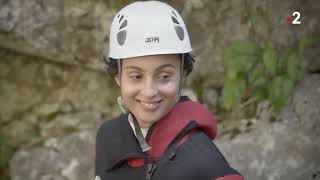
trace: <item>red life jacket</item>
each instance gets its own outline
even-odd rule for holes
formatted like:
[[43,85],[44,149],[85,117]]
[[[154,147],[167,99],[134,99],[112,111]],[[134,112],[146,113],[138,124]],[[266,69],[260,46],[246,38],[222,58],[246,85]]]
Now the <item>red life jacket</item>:
[[[211,113],[200,104],[196,102],[189,101],[185,101],[176,104],[174,108],[165,116],[162,119],[158,121],[153,130],[150,138],[148,144],[153,148],[147,152],[148,156],[152,159],[157,159],[161,157],[170,144],[187,125],[193,121],[197,123],[199,129],[201,129],[209,138],[213,140],[216,136],[217,132],[217,128],[216,123]],[[186,141],[190,134],[188,134],[181,140],[180,144]]]
[[[210,112],[200,104],[189,100],[185,100],[176,104],[174,108],[169,113],[156,123],[147,136],[149,135],[148,144],[153,148],[144,154],[141,150],[127,119],[127,115],[122,116],[104,124],[99,130],[97,137],[97,146],[96,175],[101,177],[102,180],[125,179],[133,179],[131,180],[141,179],[141,176],[145,175],[146,179],[167,179],[183,180],[191,179],[226,180],[243,180],[243,177],[228,164],[223,156],[212,141],[215,137],[217,133],[217,126]],[[122,165],[126,160],[128,167]],[[175,166],[171,166],[174,161]],[[131,171],[129,167],[134,168]],[[193,168],[201,168],[198,170]],[[119,143],[123,141],[123,144]]]

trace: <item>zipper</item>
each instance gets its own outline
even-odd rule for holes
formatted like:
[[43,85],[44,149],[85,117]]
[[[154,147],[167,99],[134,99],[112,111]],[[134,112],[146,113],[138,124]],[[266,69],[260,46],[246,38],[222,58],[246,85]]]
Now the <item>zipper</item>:
[[157,165],[156,164],[151,162],[152,163],[148,163],[146,177],[145,179],[147,180],[151,180],[152,176],[155,171],[155,170],[157,167]]

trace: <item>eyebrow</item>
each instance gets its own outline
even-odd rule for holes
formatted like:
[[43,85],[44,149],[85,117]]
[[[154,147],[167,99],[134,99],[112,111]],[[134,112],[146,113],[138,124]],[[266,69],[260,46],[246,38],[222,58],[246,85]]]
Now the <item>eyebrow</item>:
[[[166,67],[176,68],[176,66],[171,64],[164,64],[156,68],[156,72],[157,71]],[[137,66],[131,65],[124,67],[126,69],[134,69],[140,71],[145,71],[143,69]]]

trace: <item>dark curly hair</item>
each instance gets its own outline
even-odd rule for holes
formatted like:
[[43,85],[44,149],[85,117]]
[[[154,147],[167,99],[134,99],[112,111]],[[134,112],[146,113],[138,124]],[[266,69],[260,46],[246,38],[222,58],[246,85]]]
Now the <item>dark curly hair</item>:
[[[103,55],[103,59],[106,65],[106,69],[110,76],[115,77],[118,73],[118,64],[116,59],[111,58],[104,56]],[[193,63],[195,62],[194,57],[190,53],[186,53],[185,55],[184,53],[184,63],[183,68],[185,72],[186,70],[186,74],[188,77],[189,73],[193,70]]]

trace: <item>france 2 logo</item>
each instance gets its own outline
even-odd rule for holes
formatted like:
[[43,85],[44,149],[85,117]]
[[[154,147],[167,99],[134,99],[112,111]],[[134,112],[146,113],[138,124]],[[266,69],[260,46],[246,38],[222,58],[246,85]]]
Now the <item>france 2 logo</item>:
[[287,22],[288,22],[294,25],[298,25],[302,23],[301,22],[300,19],[301,15],[299,11],[294,11],[292,14],[292,16],[287,17]]

